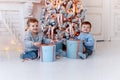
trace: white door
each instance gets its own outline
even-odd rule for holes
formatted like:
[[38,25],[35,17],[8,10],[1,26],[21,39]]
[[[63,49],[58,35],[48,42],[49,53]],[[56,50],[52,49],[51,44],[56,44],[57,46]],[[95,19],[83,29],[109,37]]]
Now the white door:
[[86,9],[87,8],[86,16],[86,20],[90,21],[92,24],[92,31],[91,31],[94,36],[95,36],[96,40],[108,40],[110,38],[109,35],[109,31],[108,27],[110,26],[109,23],[110,25],[109,21],[110,23],[110,16],[109,11],[110,13],[110,6],[109,8],[110,4],[110,0],[81,0],[83,1],[83,5]]
[[111,0],[111,40],[120,40],[120,0]]

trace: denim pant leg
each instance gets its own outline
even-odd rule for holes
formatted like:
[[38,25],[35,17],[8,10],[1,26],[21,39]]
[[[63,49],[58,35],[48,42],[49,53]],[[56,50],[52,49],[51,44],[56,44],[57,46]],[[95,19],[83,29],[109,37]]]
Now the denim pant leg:
[[38,52],[39,51],[28,51],[30,52],[26,52],[23,56],[23,59],[28,58],[29,59],[33,59],[37,58],[38,54],[37,56]]
[[90,54],[91,56],[93,52],[92,50],[87,50],[82,54],[86,54],[87,58]]
[[65,57],[67,56],[66,53],[67,55],[66,51],[64,51],[61,49],[60,48],[57,52],[57,56],[58,55]]

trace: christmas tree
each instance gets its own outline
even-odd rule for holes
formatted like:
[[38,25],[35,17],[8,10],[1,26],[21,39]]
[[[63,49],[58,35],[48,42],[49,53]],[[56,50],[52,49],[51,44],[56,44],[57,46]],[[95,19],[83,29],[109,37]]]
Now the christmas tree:
[[45,4],[42,8],[41,18],[40,20],[41,28],[44,33],[44,36],[48,37],[46,38],[55,39],[60,39],[64,38],[68,39],[72,37],[72,38],[78,35],[78,32],[80,32],[79,28],[81,24],[81,22],[85,19],[85,15],[86,9],[84,9],[82,4],[81,0],[45,0],[44,3]]

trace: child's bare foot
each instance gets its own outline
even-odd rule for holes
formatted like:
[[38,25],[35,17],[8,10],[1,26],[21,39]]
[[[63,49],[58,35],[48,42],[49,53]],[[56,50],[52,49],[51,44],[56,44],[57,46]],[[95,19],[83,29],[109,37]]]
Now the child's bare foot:
[[60,59],[61,57],[62,56],[58,55],[57,54],[56,59]]
[[25,60],[24,58],[22,62],[29,61],[32,59],[25,58]]

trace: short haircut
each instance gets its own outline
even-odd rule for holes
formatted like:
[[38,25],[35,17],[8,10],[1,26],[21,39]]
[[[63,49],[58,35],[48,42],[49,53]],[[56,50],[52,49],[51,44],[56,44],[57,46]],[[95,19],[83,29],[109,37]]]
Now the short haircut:
[[29,26],[30,23],[34,23],[37,22],[38,24],[38,20],[35,18],[29,18],[27,22],[27,26]]
[[83,25],[90,25],[90,29],[92,27],[91,23],[88,21],[84,21],[81,23],[81,27]]

